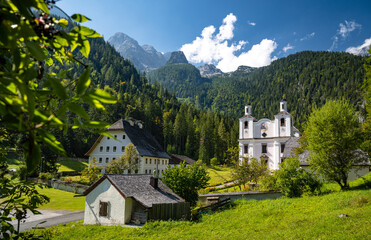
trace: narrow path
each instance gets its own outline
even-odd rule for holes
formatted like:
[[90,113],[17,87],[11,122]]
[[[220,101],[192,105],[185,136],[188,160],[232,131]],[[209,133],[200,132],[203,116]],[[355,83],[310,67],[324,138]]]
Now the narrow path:
[[[49,227],[61,224],[69,223],[70,222],[82,220],[84,217],[84,212],[60,211],[40,210],[41,214],[35,215],[31,213],[29,213],[29,217],[27,217],[25,222],[21,223],[20,228],[20,232],[26,231],[36,227],[40,227],[44,228],[45,227]],[[14,220],[11,222],[16,229],[17,227],[17,222],[18,221]],[[42,221],[46,221],[46,222],[41,224]]]

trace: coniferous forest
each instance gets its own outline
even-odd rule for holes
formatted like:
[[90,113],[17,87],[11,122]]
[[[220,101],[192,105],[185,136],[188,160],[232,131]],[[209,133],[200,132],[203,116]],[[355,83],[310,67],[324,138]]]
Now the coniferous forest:
[[[210,79],[202,78],[196,68],[189,64],[166,65],[151,73],[149,78],[145,73],[140,74],[128,60],[123,59],[116,50],[102,39],[92,39],[91,44],[91,51],[89,59],[84,63],[90,65],[92,82],[98,87],[107,89],[117,96],[120,101],[116,104],[106,106],[107,112],[90,109],[88,105],[84,107],[92,119],[112,123],[121,118],[132,117],[143,121],[146,129],[152,133],[169,153],[184,154],[195,159],[201,159],[209,164],[210,159],[215,157],[220,164],[226,162],[226,150],[231,147],[237,147],[238,129],[238,122],[237,118],[243,115],[245,104],[251,103],[253,107],[253,115],[258,119],[263,117],[272,118],[278,111],[278,103],[283,96],[287,99],[289,111],[293,116],[295,126],[301,129],[314,104],[321,106],[329,99],[349,99],[354,105],[361,106],[362,102],[361,86],[364,78],[364,58],[345,53],[323,52],[314,52],[310,51],[302,52],[274,61],[269,66],[256,69],[249,73],[236,72],[214,77]],[[87,151],[98,136],[85,130],[71,131],[66,134],[58,133],[60,138],[68,153],[72,156],[82,157]],[[48,71],[66,70],[69,66],[53,65]],[[81,74],[83,66],[69,71],[72,76]]]

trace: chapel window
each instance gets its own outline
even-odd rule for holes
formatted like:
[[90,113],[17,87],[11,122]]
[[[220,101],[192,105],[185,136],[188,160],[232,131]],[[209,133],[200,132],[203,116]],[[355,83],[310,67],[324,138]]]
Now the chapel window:
[[262,153],[265,154],[267,153],[267,144],[262,144]]
[[116,146],[113,147],[113,152],[116,152]]
[[108,145],[106,148],[106,152],[109,152],[110,147]]
[[281,118],[280,125],[282,127],[286,126],[285,125],[285,118]]
[[244,153],[247,154],[248,152],[248,145],[244,145]]
[[245,121],[244,124],[244,128],[247,129],[248,129],[248,121]]
[[109,209],[109,202],[104,202],[100,201],[99,208],[99,216],[102,217],[108,217]]

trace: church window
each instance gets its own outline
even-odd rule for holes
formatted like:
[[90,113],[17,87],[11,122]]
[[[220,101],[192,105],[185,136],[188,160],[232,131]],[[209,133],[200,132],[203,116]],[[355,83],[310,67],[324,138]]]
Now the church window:
[[126,151],[125,150],[125,146],[122,146],[122,152]]
[[285,148],[285,144],[281,144],[281,153],[283,153]]
[[244,128],[247,129],[248,129],[248,121],[245,121],[244,124]]
[[107,137],[107,140],[111,139],[109,138],[111,137]]
[[102,163],[102,158],[99,158],[99,163]]
[[109,161],[109,158],[107,156],[106,158],[106,163],[110,162]]
[[280,125],[282,127],[286,126],[285,125],[285,118],[281,118]]
[[113,137],[117,139],[117,135],[113,135],[115,136]]
[[110,147],[108,145],[106,148],[106,152],[109,152]]
[[124,140],[126,137],[124,133],[123,138]]
[[244,145],[244,153],[247,154],[248,152],[248,145]]
[[113,147],[113,152],[116,152],[116,146]]
[[100,146],[100,152],[104,151],[103,150],[103,146]]
[[265,154],[267,153],[267,144],[262,144],[262,153]]

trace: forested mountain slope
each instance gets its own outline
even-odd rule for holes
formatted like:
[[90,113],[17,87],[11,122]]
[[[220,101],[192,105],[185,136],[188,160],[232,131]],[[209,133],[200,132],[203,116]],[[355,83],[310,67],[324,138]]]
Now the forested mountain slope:
[[253,108],[253,115],[258,118],[266,117],[271,118],[277,113],[279,100],[285,95],[288,102],[288,107],[295,120],[295,124],[300,128],[309,114],[314,104],[321,107],[327,99],[338,99],[342,98],[349,99],[354,105],[360,105],[362,101],[361,87],[364,77],[363,64],[365,58],[346,53],[305,51],[276,60],[268,66],[256,69],[248,73],[241,71],[215,76],[208,80],[196,81],[196,74],[193,70],[187,73],[185,68],[180,76],[175,73],[177,69],[169,68],[161,68],[151,74],[151,79],[160,83],[185,101],[193,104],[199,108],[228,115],[236,118],[242,116],[245,103],[251,103]]

